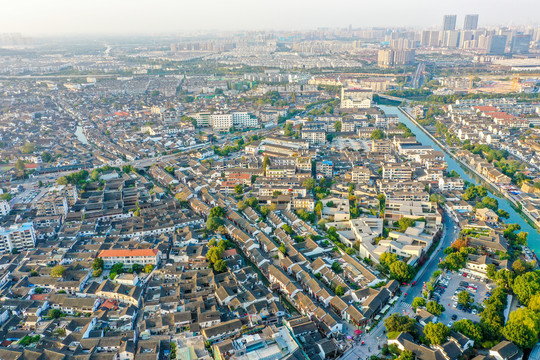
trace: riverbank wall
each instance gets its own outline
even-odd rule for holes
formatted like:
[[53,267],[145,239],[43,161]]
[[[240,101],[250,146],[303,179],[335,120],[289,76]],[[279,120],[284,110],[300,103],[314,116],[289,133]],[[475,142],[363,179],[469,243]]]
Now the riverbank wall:
[[398,110],[401,112],[420,129],[432,140],[447,154],[454,159],[454,160],[480,178],[493,190],[499,193],[512,204],[518,214],[522,216],[529,224],[537,229],[540,229],[533,218],[521,210],[521,205],[506,189],[502,189],[482,174],[477,171],[478,170],[452,153],[448,145],[444,144],[430,132],[425,129],[422,125],[417,122],[415,118],[402,107],[398,106]]

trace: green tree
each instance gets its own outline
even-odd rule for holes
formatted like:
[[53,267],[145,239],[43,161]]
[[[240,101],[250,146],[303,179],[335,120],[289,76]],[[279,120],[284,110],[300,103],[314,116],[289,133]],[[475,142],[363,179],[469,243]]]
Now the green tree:
[[407,350],[403,350],[397,359],[400,360],[415,360],[415,356],[414,355],[411,351]]
[[23,160],[22,159],[18,159],[16,163],[16,169],[20,171],[24,171],[25,169],[25,164]]
[[152,264],[146,264],[143,269],[144,272],[147,273],[151,273],[153,271],[154,267],[154,265]]
[[96,278],[100,277],[102,275],[103,271],[103,269],[94,269],[92,273],[92,276]]
[[125,165],[122,167],[122,171],[127,174],[132,173],[130,172],[134,172],[137,170],[131,165]]
[[93,262],[92,265],[93,270],[103,269],[104,267],[104,262],[102,258],[96,257]]
[[337,132],[341,132],[342,128],[342,122],[340,121],[336,121],[334,124],[335,131]]
[[303,182],[303,186],[308,190],[312,190],[316,185],[316,181],[315,179],[310,177],[311,178],[306,178]]
[[498,207],[498,201],[495,199],[488,196],[486,196],[482,198],[481,202],[477,203],[475,207],[478,209],[483,208],[488,208],[494,211],[497,211]]
[[293,234],[293,230],[290,225],[286,224],[283,224],[285,225],[282,225],[282,229],[288,234],[290,235]]
[[219,218],[215,217],[210,217],[206,222],[206,228],[211,231],[215,231],[221,226],[223,226],[223,220]]
[[27,142],[22,146],[21,151],[22,153],[26,154],[30,154],[34,152],[36,148],[35,145],[35,144]]
[[398,260],[397,255],[389,252],[386,252],[380,255],[380,263],[384,266],[389,267],[390,265]]
[[266,172],[267,167],[271,165],[271,163],[269,158],[266,154],[264,157],[263,164],[263,168]]
[[431,301],[427,303],[426,308],[427,311],[436,316],[440,316],[445,310],[445,307],[435,301]]
[[531,297],[528,304],[528,308],[535,312],[540,313],[540,294],[536,294]]
[[479,343],[483,341],[483,335],[482,328],[468,319],[461,319],[463,320],[456,321],[453,326],[454,330],[466,336],[475,341],[475,343]]
[[521,275],[529,271],[530,269],[529,265],[524,261],[520,259],[518,259],[514,261],[512,265],[512,269],[517,275]]
[[446,200],[444,196],[440,194],[434,194],[430,195],[430,200],[431,202],[435,202],[440,205],[444,204]]
[[241,211],[245,210],[247,208],[247,204],[243,201],[241,200],[237,202],[237,209]]
[[531,349],[538,341],[538,334],[535,334],[530,328],[521,325],[517,323],[509,323],[504,327],[503,331],[503,335],[510,341],[511,341],[521,348],[524,349]]
[[133,264],[131,267],[131,271],[129,272],[133,273],[133,272],[138,274],[143,270],[143,266],[140,264]]
[[216,206],[211,209],[209,214],[209,218],[221,218],[225,217],[225,212],[223,208],[219,206]]
[[411,227],[415,226],[416,222],[416,220],[414,219],[403,217],[398,222],[399,231],[401,232],[405,232],[409,227]]
[[227,265],[225,261],[221,259],[217,261],[213,264],[213,266],[214,270],[219,273],[225,272],[227,269]]
[[414,332],[414,328],[416,321],[408,316],[401,315],[397,313],[394,313],[388,317],[384,320],[384,324],[386,328],[387,332]]
[[396,261],[391,264],[390,264],[389,268],[392,278],[393,278],[400,282],[409,282],[413,277],[414,276],[414,272],[411,266],[402,261]]
[[222,259],[222,256],[224,251],[221,247],[215,246],[209,249],[206,256],[207,260],[212,264],[213,264]]
[[61,317],[62,315],[62,311],[58,309],[50,309],[48,313],[48,317],[52,319],[57,319]]
[[488,278],[493,280],[497,271],[497,269],[495,265],[493,264],[488,264],[486,274]]
[[113,272],[120,274],[123,273],[124,269],[124,264],[122,263],[117,263],[112,266],[110,271]]
[[370,137],[371,137],[372,140],[379,140],[384,138],[385,137],[384,133],[381,129],[377,129],[372,132]]
[[320,217],[322,213],[322,211],[324,206],[323,206],[322,202],[318,201],[315,206],[315,208],[314,210],[316,214]]
[[341,285],[337,285],[339,286],[336,286],[335,290],[335,294],[338,296],[340,296],[344,295],[344,290],[342,286]]
[[294,133],[293,128],[291,123],[287,123],[284,127],[284,135],[287,136],[292,136]]
[[462,305],[467,307],[468,306],[473,302],[473,300],[471,296],[467,291],[463,290],[464,291],[459,292],[457,296],[458,300],[458,303]]
[[421,297],[415,297],[413,300],[412,304],[412,308],[416,311],[417,308],[426,306],[426,302],[425,298]]
[[56,277],[62,277],[65,271],[66,270],[64,266],[60,265],[56,265],[56,266],[52,268],[51,272],[51,276]]
[[239,195],[243,194],[244,190],[242,185],[240,184],[236,184],[234,189],[235,193]]
[[341,273],[342,272],[342,268],[340,263],[336,261],[333,262],[331,267],[333,271],[337,273]]
[[285,245],[284,244],[280,244],[278,248],[278,249],[282,254],[286,255],[287,253],[287,249]]
[[535,271],[526,273],[517,277],[516,278],[513,285],[513,290],[519,300],[522,304],[527,305],[532,297],[540,292],[540,269]]
[[424,328],[424,334],[427,340],[433,345],[440,345],[445,342],[450,333],[450,329],[445,325],[441,323],[428,323]]

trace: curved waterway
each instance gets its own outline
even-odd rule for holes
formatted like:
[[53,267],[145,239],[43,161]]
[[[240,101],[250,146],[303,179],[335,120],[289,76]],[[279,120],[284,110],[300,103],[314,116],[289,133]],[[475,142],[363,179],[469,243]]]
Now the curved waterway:
[[493,198],[497,199],[500,208],[508,212],[510,217],[504,221],[508,223],[516,223],[520,225],[522,231],[528,232],[528,247],[538,255],[540,252],[540,233],[532,226],[518,213],[507,199],[489,184],[488,184],[468,169],[461,165],[448,154],[445,150],[440,147],[421,129],[416,125],[395,106],[389,106],[379,105],[378,107],[388,114],[396,114],[401,122],[408,126],[410,130],[414,133],[418,141],[424,145],[429,145],[436,149],[444,152],[446,161],[448,165],[448,171],[454,170],[460,175],[463,180],[470,182],[476,185],[484,185],[488,190],[488,195]]

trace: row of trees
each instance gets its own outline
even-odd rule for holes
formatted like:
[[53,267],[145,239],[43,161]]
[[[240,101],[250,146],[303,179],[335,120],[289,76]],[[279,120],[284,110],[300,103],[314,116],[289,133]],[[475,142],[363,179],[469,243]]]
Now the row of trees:
[[138,274],[142,272],[149,274],[154,269],[154,266],[151,264],[147,264],[144,266],[140,264],[133,264],[130,268],[126,270],[123,263],[115,263],[111,268],[109,275],[109,279],[113,280],[119,275],[123,273],[136,273]]
[[206,257],[212,267],[215,271],[219,273],[227,271],[227,266],[225,261],[222,258],[224,251],[228,249],[231,246],[227,240],[221,240],[217,243],[215,239],[213,239],[208,244],[209,248]]

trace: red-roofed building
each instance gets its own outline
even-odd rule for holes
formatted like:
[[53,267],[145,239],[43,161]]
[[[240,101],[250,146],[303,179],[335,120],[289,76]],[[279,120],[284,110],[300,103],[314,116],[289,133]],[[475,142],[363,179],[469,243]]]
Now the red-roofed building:
[[117,310],[118,308],[118,301],[113,299],[107,299],[102,305],[101,303],[100,309]]
[[159,263],[161,252],[157,249],[114,249],[110,250],[103,250],[99,253],[98,257],[104,261],[104,269],[110,269],[114,264],[123,263],[125,268],[130,268],[134,264],[139,264],[144,266],[150,264],[157,266]]
[[228,249],[230,250],[225,250],[222,255],[223,258],[227,258],[238,255],[237,254],[237,250],[235,249]]
[[473,108],[478,111],[483,113],[486,112],[495,112],[499,110],[495,107],[491,106],[474,106]]
[[119,112],[115,112],[114,115],[122,117],[126,117],[130,116],[130,114],[124,111],[117,111]]
[[251,174],[247,173],[232,173],[228,175],[229,181],[233,181],[238,184],[249,185],[251,184]]
[[529,121],[526,119],[519,118],[505,112],[486,112],[485,115],[491,117],[495,123],[501,126],[508,128],[525,128],[529,126]]

